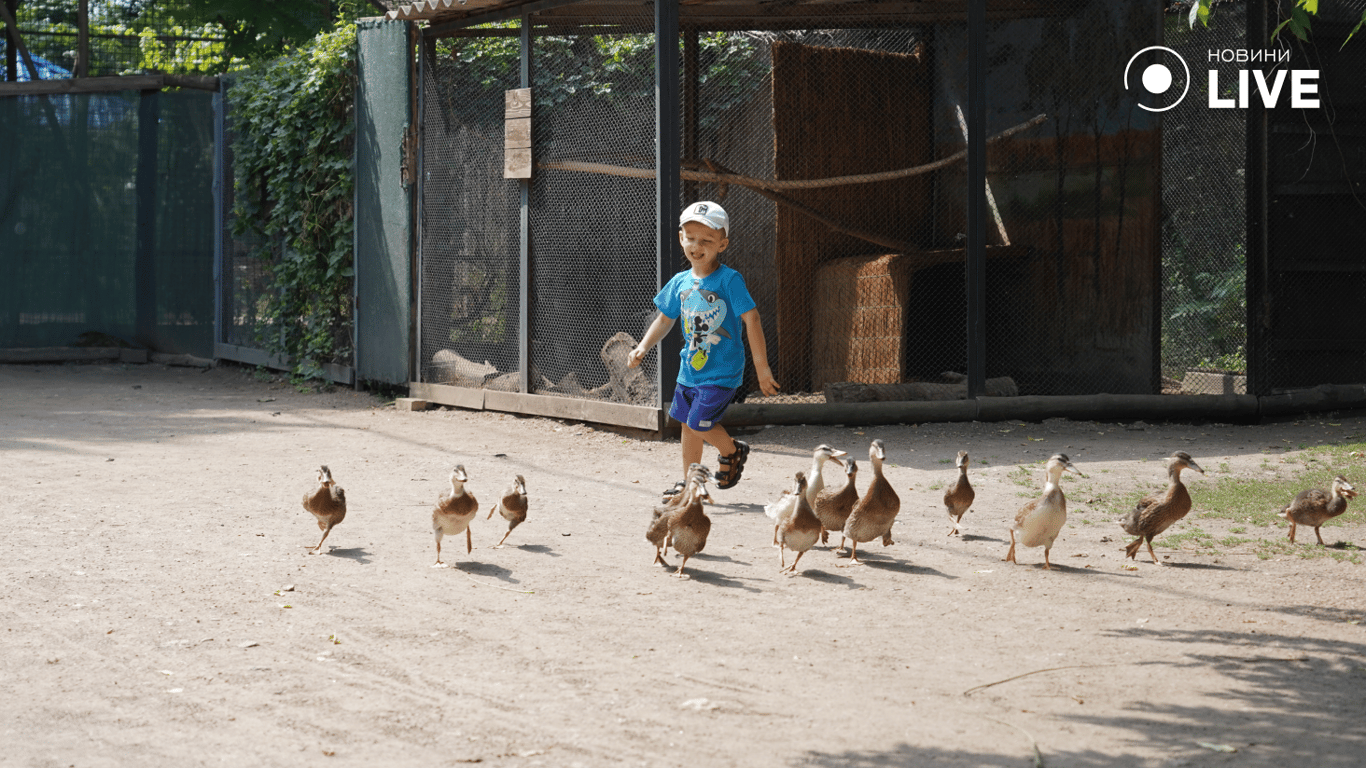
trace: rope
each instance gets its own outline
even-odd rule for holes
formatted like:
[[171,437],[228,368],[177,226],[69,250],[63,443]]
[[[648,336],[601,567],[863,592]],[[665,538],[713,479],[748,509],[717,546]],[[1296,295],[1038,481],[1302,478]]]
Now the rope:
[[[910,168],[868,174],[804,180],[773,180],[752,178],[732,173],[712,173],[682,169],[680,175],[683,180],[732,184],[771,191],[813,189],[896,180],[924,174],[949,166],[966,158],[967,150],[965,149],[934,162]],[[537,164],[538,169],[577,171],[644,179],[655,179],[655,169],[624,167],[601,163],[570,161],[552,161]],[[994,143],[1041,124],[1048,118],[1044,113],[1032,119],[987,138],[987,143]]]

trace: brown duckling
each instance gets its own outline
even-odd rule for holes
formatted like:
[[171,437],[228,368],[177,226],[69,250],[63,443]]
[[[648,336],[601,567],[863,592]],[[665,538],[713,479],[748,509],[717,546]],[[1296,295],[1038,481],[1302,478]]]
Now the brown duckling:
[[684,500],[676,505],[664,505],[656,508],[645,537],[657,546],[655,562],[666,565],[662,555],[670,544],[684,557],[675,575],[685,579],[684,568],[688,559],[704,549],[711,524],[710,519],[705,515],[702,499],[706,496],[705,484],[711,476],[709,470],[697,463],[690,466],[688,481],[684,491]]
[[968,479],[969,455],[966,451],[958,451],[956,459],[956,463],[959,473],[956,483],[944,493],[943,501],[953,526],[948,535],[960,534],[960,525],[962,517],[971,507],[975,498],[975,492]]
[[[807,482],[804,473],[798,472],[795,476],[795,486],[792,496],[795,500],[792,512],[781,519],[778,526],[778,536],[780,544],[780,566],[788,573],[794,573],[802,555],[814,546],[824,528],[806,499]],[[797,553],[792,566],[786,568],[785,553],[789,549]]]
[[344,490],[334,482],[329,468],[324,464],[318,471],[318,488],[304,494],[302,503],[304,508],[315,516],[318,526],[324,532],[317,546],[310,548],[312,553],[317,553],[333,527],[343,521],[346,515],[346,502]]
[[1331,492],[1327,493],[1319,489],[1310,489],[1300,492],[1279,515],[1290,522],[1289,539],[1291,543],[1295,543],[1296,525],[1312,526],[1319,544],[1325,545],[1319,529],[1323,523],[1345,512],[1348,500],[1357,496],[1353,487],[1343,476],[1336,476],[1332,482]]
[[462,532],[466,533],[467,543],[467,554],[472,552],[472,539],[469,527],[472,520],[477,516],[479,505],[476,498],[464,488],[468,476],[463,465],[456,465],[450,476],[451,491],[440,498],[432,514],[432,522],[436,545],[436,561],[432,567],[448,567],[441,559],[441,543],[444,535],[457,535]]
[[890,533],[900,506],[899,497],[883,474],[882,465],[886,455],[883,440],[872,440],[869,450],[869,456],[874,476],[864,493],[854,506],[844,526],[843,533],[851,542],[851,552],[849,565],[862,565],[857,558],[857,544],[882,537],[884,547],[893,544]]
[[663,559],[672,543],[668,527],[672,515],[690,501],[689,489],[696,486],[692,492],[696,494],[696,498],[705,503],[713,503],[705,488],[705,483],[712,479],[707,469],[701,464],[695,463],[690,466],[687,478],[680,493],[670,496],[653,510],[651,523],[646,534],[647,539],[656,544],[657,552],[655,563],[666,564]]
[[1086,477],[1076,469],[1065,454],[1052,455],[1046,465],[1047,480],[1041,497],[1026,504],[1019,510],[1010,529],[1011,545],[1004,561],[1016,563],[1015,552],[1019,533],[1019,544],[1029,547],[1044,546],[1045,569],[1051,569],[1049,554],[1051,547],[1066,521],[1066,501],[1060,486],[1060,479],[1063,471],[1071,471],[1080,476]]
[[501,548],[507,538],[513,530],[526,520],[528,507],[528,501],[524,477],[518,474],[511,485],[504,491],[500,502],[492,507],[488,516],[489,520],[496,510],[510,524],[504,536],[493,549]]
[[1152,542],[1154,537],[1185,516],[1192,508],[1192,500],[1181,478],[1181,472],[1188,467],[1204,475],[1204,471],[1187,452],[1179,451],[1171,454],[1168,469],[1169,486],[1164,493],[1145,496],[1120,524],[1126,533],[1140,537],[1126,546],[1126,556],[1135,559],[1141,545],[1146,541],[1148,550],[1155,564],[1162,564],[1153,551]]
[[838,489],[824,488],[817,497],[813,510],[822,525],[821,544],[828,544],[829,531],[841,532],[841,542],[836,552],[843,551],[845,539],[842,532],[846,522],[859,497],[855,483],[858,468],[855,461],[847,460],[844,464],[846,480]]

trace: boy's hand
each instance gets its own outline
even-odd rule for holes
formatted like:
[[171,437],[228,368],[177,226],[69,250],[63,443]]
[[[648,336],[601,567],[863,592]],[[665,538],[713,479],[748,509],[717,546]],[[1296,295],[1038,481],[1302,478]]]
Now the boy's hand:
[[761,390],[764,395],[771,396],[777,394],[781,387],[779,383],[775,380],[770,369],[765,368],[761,370],[756,369],[756,373]]
[[628,368],[634,368],[639,366],[647,352],[647,351],[638,346],[631,350],[628,356],[627,362]]

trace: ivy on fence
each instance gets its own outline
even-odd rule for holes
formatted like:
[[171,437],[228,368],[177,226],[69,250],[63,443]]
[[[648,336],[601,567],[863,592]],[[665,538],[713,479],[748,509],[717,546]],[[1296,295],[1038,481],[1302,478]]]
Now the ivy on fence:
[[351,21],[342,21],[331,31],[237,79],[230,96],[233,106],[235,198],[235,235],[251,235],[259,244],[252,254],[265,262],[270,289],[262,294],[257,334],[265,349],[292,357],[295,374],[306,378],[321,377],[321,363],[350,363],[353,283],[352,234],[354,228],[352,206],[356,27]]

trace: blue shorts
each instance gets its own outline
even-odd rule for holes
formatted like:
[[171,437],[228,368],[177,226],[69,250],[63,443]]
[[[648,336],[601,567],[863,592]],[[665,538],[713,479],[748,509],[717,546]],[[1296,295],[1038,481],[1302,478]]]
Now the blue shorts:
[[720,420],[736,393],[737,389],[706,385],[693,387],[677,384],[669,416],[699,432],[709,431]]

